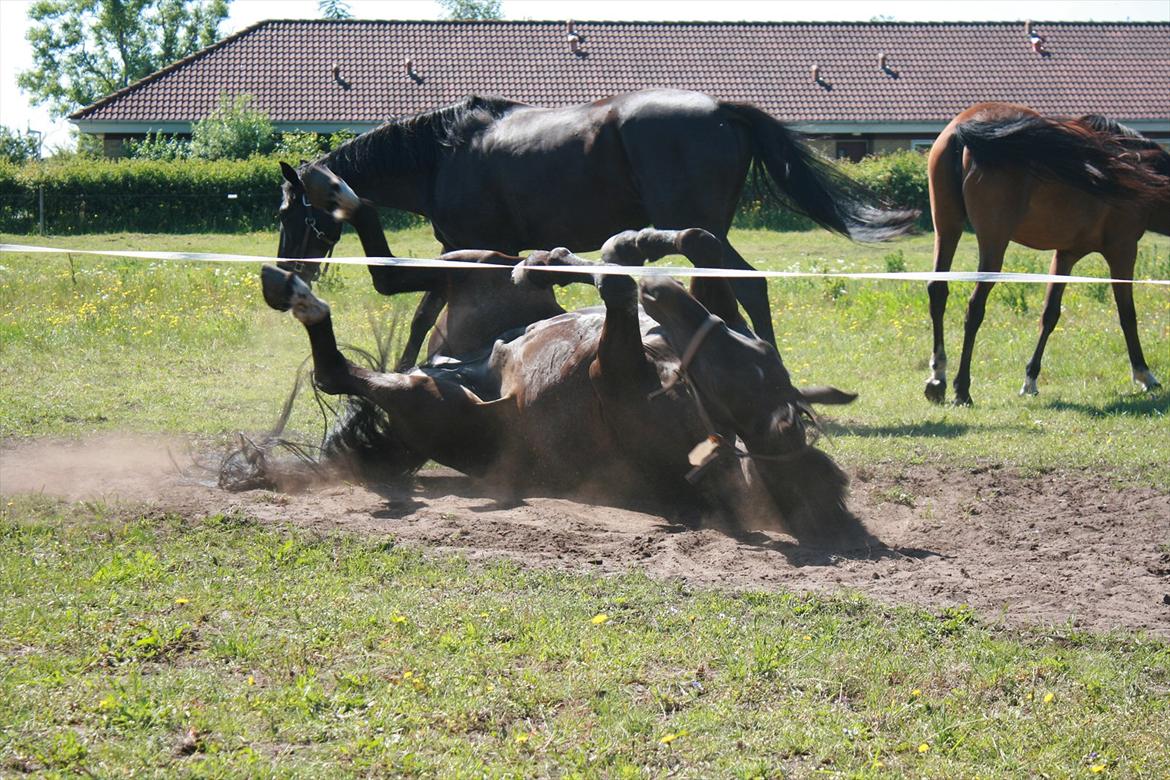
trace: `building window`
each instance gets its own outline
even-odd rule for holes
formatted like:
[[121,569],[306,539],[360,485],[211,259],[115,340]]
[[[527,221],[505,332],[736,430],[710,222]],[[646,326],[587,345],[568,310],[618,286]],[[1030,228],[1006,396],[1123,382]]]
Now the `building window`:
[[859,162],[869,151],[869,140],[848,140],[846,141],[837,141],[836,146],[835,155],[836,159],[847,159],[853,162]]
[[910,146],[911,150],[927,153],[933,145],[935,139],[914,139],[910,141]]

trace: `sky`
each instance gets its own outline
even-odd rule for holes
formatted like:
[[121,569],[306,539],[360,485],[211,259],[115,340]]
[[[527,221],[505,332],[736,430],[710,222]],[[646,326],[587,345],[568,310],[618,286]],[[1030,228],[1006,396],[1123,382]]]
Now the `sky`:
[[[981,0],[977,2],[943,2],[939,0],[698,0],[502,0],[503,16],[508,19],[764,21],[866,21],[876,18],[895,21],[1014,21],[1028,19],[1055,21],[1170,21],[1170,0]],[[0,0],[0,124],[13,128],[40,130],[46,150],[70,146],[70,126],[65,120],[52,120],[46,107],[34,107],[16,85],[16,73],[31,66],[31,50],[24,37],[28,29],[27,12],[33,0]],[[225,36],[264,19],[276,18],[319,18],[317,0],[233,0],[229,17],[220,29]],[[434,0],[346,0],[354,18],[441,19],[442,9]]]

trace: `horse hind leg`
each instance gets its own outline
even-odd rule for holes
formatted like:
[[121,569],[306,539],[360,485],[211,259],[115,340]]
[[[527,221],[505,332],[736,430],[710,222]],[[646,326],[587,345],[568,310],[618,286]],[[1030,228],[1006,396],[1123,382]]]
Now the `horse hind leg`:
[[[1146,364],[1138,333],[1132,283],[1127,281],[1113,283],[1112,288],[1121,328],[1125,339],[1132,372],[1132,378],[1146,391],[1151,391],[1162,386]],[[1120,250],[1109,252],[1106,257],[1111,274],[1114,278],[1132,281],[1137,249],[1135,241]]]
[[[1033,354],[1026,367],[1024,383],[1020,391],[1020,395],[1037,395],[1039,391],[1037,381],[1040,373],[1043,354],[1048,339],[1060,319],[1062,298],[1066,285],[1061,282],[1051,282],[1048,284],[1037,344]],[[1065,276],[1069,274],[1073,266],[1083,255],[1064,251],[1057,251],[1053,258],[1050,269],[1050,274]]]
[[[969,406],[973,403],[970,393],[970,371],[976,337],[985,316],[986,301],[996,282],[977,282],[969,299],[964,326],[964,337],[959,367],[953,383],[956,405]],[[990,272],[997,272],[1001,270],[1008,239],[999,237],[986,237],[986,231],[983,235],[977,234],[979,245],[979,271]]]

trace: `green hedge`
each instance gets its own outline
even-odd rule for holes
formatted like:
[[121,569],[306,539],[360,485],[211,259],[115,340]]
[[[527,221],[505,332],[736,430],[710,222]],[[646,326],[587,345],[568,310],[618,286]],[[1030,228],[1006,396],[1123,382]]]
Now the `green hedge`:
[[[17,165],[0,162],[0,232],[33,233],[38,229],[39,194],[43,189],[46,233],[59,234],[125,231],[178,233],[211,231],[226,232],[273,229],[278,205],[280,180],[276,160],[260,157],[247,160],[209,161],[114,160],[75,158]],[[843,164],[846,170],[890,202],[922,210],[924,228],[929,226],[925,156],[908,151],[868,158],[857,164]],[[810,221],[772,203],[749,182],[735,220],[736,227],[799,230],[813,227]],[[418,216],[389,210],[383,216],[384,225],[392,229],[418,224]]]
[[[38,229],[40,194],[43,190],[45,229],[49,234],[64,234],[127,231],[180,233],[212,231],[227,232],[274,229],[281,181],[277,160],[265,158],[213,161],[194,159],[171,161],[131,159],[111,160],[78,157],[17,166],[0,162],[0,232],[32,233]],[[420,221],[415,215],[388,210],[383,217],[388,228],[400,228]]]

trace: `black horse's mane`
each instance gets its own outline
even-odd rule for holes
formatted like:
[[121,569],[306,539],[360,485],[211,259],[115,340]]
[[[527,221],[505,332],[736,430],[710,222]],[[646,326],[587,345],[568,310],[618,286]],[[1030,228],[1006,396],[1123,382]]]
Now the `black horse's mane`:
[[453,148],[465,144],[482,128],[524,104],[501,97],[470,95],[459,102],[420,114],[390,121],[343,144],[320,161],[344,178],[345,172],[359,170],[374,176],[386,176],[427,167],[435,163],[444,148]]

